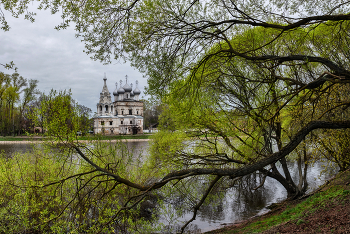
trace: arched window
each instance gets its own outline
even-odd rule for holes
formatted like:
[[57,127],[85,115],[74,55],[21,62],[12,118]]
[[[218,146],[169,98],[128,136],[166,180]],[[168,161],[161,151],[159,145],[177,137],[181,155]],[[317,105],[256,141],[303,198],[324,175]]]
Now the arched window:
[[105,105],[105,111],[108,112],[108,105]]
[[102,106],[100,106],[100,111],[102,111]]

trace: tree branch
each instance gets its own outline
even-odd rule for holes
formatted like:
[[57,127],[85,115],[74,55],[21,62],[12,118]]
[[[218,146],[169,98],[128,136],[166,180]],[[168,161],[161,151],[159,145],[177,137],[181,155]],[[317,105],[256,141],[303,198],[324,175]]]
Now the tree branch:
[[221,176],[216,176],[215,178],[210,184],[207,190],[206,191],[203,195],[201,199],[198,203],[194,208],[194,210],[192,218],[183,225],[181,229],[181,233],[183,233],[185,229],[188,225],[190,223],[196,218],[197,212],[203,203],[216,183],[220,180]]
[[[299,131],[290,142],[286,145],[279,151],[255,163],[238,169],[210,168],[199,168],[176,171],[165,176],[162,180],[167,180],[174,176],[179,176],[187,174],[192,172],[195,175],[206,175],[210,174],[212,175],[229,176],[232,178],[234,178],[250,174],[268,165],[276,162],[286,156],[294,150],[305,137],[309,133],[314,130],[319,129],[337,129],[350,128],[350,121],[312,121]],[[158,182],[159,184],[162,182]]]

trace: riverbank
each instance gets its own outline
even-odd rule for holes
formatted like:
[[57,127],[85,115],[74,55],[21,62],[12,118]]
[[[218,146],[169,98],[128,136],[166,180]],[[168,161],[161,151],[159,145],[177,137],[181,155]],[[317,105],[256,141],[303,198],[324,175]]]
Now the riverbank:
[[[9,136],[7,137],[0,137],[0,144],[24,144],[37,143],[41,143],[45,141],[45,137],[39,136],[19,136],[13,137]],[[152,134],[142,134],[138,135],[127,135],[105,136],[100,136],[98,139],[99,140],[117,142],[115,141],[129,142],[148,141],[152,135]],[[81,142],[87,142],[92,141],[97,139],[95,136],[81,136],[83,137],[78,137],[78,141]]]
[[231,234],[260,233],[268,234],[277,233],[350,233],[350,171],[348,170],[340,173],[332,179],[328,180],[325,184],[312,193],[294,201],[286,201],[270,206],[272,210],[261,216],[252,218],[243,222],[234,224],[217,230],[206,232],[206,234]]

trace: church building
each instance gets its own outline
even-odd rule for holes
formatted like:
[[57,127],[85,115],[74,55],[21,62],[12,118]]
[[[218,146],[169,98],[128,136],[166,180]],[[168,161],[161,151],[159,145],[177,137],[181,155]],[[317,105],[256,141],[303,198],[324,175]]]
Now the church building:
[[134,90],[132,84],[129,85],[127,75],[125,85],[123,87],[122,80],[120,80],[120,86],[118,90],[118,83],[116,83],[116,88],[113,94],[114,98],[114,102],[112,101],[111,94],[108,89],[106,82],[107,79],[106,76],[102,79],[104,80],[104,85],[102,91],[100,95],[99,103],[97,103],[97,111],[94,117],[94,133],[97,134],[99,133],[108,135],[129,134],[138,134],[143,133],[143,102],[139,100],[139,96],[141,92],[138,88],[138,81],[136,81],[136,86]]

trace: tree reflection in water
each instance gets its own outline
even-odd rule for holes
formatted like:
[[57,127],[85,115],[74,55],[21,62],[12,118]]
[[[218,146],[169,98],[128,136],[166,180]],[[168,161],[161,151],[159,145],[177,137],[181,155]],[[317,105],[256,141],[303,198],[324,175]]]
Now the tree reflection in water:
[[237,198],[235,200],[235,204],[232,208],[236,210],[235,212],[240,215],[239,219],[245,219],[252,216],[252,214],[256,214],[257,212],[265,207],[268,201],[267,197],[271,191],[267,190],[264,186],[257,188],[263,182],[264,178],[263,174],[257,173],[253,173],[253,174],[246,176],[242,178],[236,183],[235,188]]
[[[198,233],[218,228],[224,223],[231,223],[249,218],[255,215],[268,205],[281,199],[285,198],[286,194],[282,187],[275,180],[267,178],[263,187],[253,190],[260,185],[263,180],[263,176],[257,172],[238,180],[224,179],[219,182],[213,189],[210,195],[199,211],[196,219],[186,230],[191,233]],[[203,176],[199,180],[192,178],[180,181],[170,186],[169,191],[162,194],[155,194],[156,197],[151,197],[142,203],[141,216],[156,223],[163,223],[166,227],[159,233],[175,233],[179,231],[184,222],[192,218],[192,207],[195,205],[199,198],[198,194],[202,193],[208,186],[209,176]],[[334,175],[335,171],[328,171],[320,177],[319,174],[323,170],[322,163],[318,163],[308,168],[308,178],[310,190],[315,188]],[[30,144],[15,144],[5,145],[1,144],[0,149],[4,151],[6,156],[10,156],[15,152],[24,152],[32,150]],[[144,154],[143,149],[148,148],[148,142],[135,142],[127,144],[129,149],[133,149],[135,154]],[[297,166],[292,161],[287,164],[290,167],[292,174],[297,175]],[[161,203],[156,203],[160,197]],[[158,208],[163,207],[163,212]]]
[[[253,174],[233,181],[229,179],[223,180],[215,186],[207,200],[198,211],[197,221],[196,219],[187,231],[191,233],[198,233],[209,230],[214,228],[207,229],[208,223],[218,227],[217,223],[226,223],[229,219],[232,223],[236,220],[244,219],[256,214],[267,204],[270,191],[263,186],[255,190],[253,189],[260,185],[264,179],[262,175],[258,173]],[[197,199],[196,194],[200,194],[202,190],[206,188],[208,184],[208,177],[202,177],[200,182],[193,179],[180,182],[173,187],[177,187],[168,194],[163,194],[163,200],[168,210],[168,213],[163,211],[161,221],[167,223],[165,232],[174,233],[182,226],[183,222],[191,218],[192,207],[196,204]],[[171,218],[165,216],[169,216],[171,212]],[[207,226],[202,224],[207,222]]]

